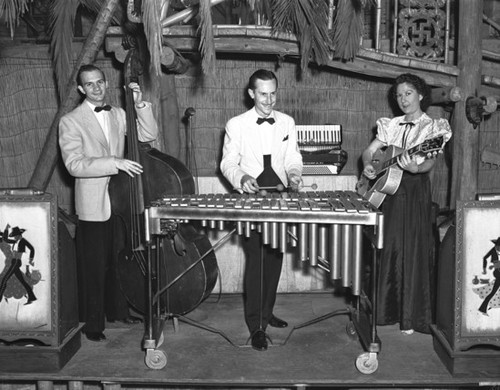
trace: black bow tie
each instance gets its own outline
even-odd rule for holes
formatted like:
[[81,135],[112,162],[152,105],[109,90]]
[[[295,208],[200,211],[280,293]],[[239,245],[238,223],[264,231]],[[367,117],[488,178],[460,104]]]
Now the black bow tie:
[[105,105],[103,106],[96,106],[94,109],[95,112],[100,112],[104,110],[105,111],[109,111],[111,110],[111,106],[109,105]]
[[259,126],[260,125],[265,122],[267,122],[272,125],[273,124],[275,123],[275,119],[273,118],[263,118],[259,117],[256,122]]
[[415,124],[414,122],[402,122],[398,125],[403,126],[408,126],[412,127],[416,125]]

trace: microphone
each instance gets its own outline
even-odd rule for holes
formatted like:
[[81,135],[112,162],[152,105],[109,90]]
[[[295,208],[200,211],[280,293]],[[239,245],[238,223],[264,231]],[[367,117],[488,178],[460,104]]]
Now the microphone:
[[196,111],[195,110],[193,107],[188,107],[185,112],[185,116],[188,117],[190,117],[194,116]]

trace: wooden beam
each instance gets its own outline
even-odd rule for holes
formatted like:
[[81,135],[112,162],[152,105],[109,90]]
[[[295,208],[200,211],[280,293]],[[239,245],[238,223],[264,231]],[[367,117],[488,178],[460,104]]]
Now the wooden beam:
[[[479,156],[478,144],[479,140],[478,130],[466,119],[466,101],[461,101],[456,103],[451,123],[454,134],[452,140],[453,149],[452,168],[451,203],[451,208],[456,208],[456,200],[471,200],[475,199],[477,191]],[[460,73],[457,80],[457,84],[464,92],[466,96],[475,96],[481,85],[481,52],[482,48],[481,31],[483,8],[483,1],[459,0],[458,8],[459,12],[458,21],[458,48],[457,59]]]
[[436,88],[432,89],[431,94],[431,98],[432,104],[452,103],[460,101],[465,99],[465,95],[460,87],[445,87],[443,88]]
[[[358,54],[354,60],[349,62],[333,59],[326,64],[328,67],[379,78],[392,79],[405,72],[411,72],[423,78],[429,85],[439,87],[455,87],[458,71],[455,66],[386,53],[382,53],[367,49],[360,48]],[[294,34],[282,33],[273,33],[269,27],[241,26],[220,26],[214,26],[214,39],[216,51],[222,53],[261,54],[275,55],[285,57],[299,58],[300,54],[298,42]],[[179,51],[198,51],[199,39],[196,29],[191,26],[174,26],[163,30],[164,39]],[[108,30],[108,34],[118,36],[120,31],[113,27]]]

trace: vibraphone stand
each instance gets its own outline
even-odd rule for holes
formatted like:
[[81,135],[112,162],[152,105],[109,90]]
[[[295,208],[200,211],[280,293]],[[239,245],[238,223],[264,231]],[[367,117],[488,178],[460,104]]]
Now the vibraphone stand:
[[381,342],[377,334],[376,323],[376,309],[377,275],[379,252],[376,246],[376,239],[371,232],[365,230],[365,234],[370,238],[372,249],[371,296],[372,296],[373,304],[363,291],[356,298],[355,307],[350,307],[333,311],[293,327],[283,344],[286,344],[295,330],[309,326],[338,315],[348,315],[350,320],[346,326],[346,331],[349,337],[354,339],[358,338],[365,352],[359,355],[356,360],[356,366],[359,371],[364,374],[373,374],[378,368],[378,362],[377,355],[381,349]]
[[[235,231],[240,235],[246,235],[255,230],[262,234],[263,244],[284,251],[289,243],[293,247],[298,246],[300,259],[304,261],[308,260],[311,266],[324,267],[327,258],[332,280],[341,279],[343,287],[351,287],[352,295],[358,298],[352,308],[334,312],[297,326],[294,329],[306,326],[336,315],[345,314],[350,315],[350,321],[347,327],[348,333],[352,336],[357,334],[366,352],[358,356],[356,363],[358,370],[366,374],[374,372],[378,367],[377,354],[380,350],[380,341],[377,336],[375,315],[378,255],[377,250],[383,248],[383,214],[365,199],[353,191],[323,191],[310,193],[283,194],[279,197],[269,196],[245,196],[238,194],[218,194],[178,195],[166,196],[153,203],[145,214],[146,237],[148,241],[150,233],[161,236],[167,233],[169,221],[187,222],[193,220],[200,220],[203,226],[223,230],[226,222],[236,222],[236,229],[226,235],[226,238]],[[161,314],[158,305],[158,292],[151,300],[148,331],[144,345],[147,350],[146,363],[149,367],[159,364],[166,365],[166,355],[154,350],[161,340],[161,326],[153,323],[154,309],[157,315]],[[372,289],[371,303],[363,292],[362,275],[363,230],[369,237],[373,248]]]
[[170,313],[161,313],[160,296],[164,293],[187,273],[196,266],[210,253],[222,245],[236,230],[235,228],[223,237],[198,259],[187,268],[164,287],[160,287],[160,277],[156,278],[157,284],[153,287],[153,275],[159,268],[161,261],[159,249],[155,251],[156,255],[153,264],[153,247],[160,248],[161,242],[161,235],[155,235],[154,244],[151,239],[149,232],[146,232],[147,258],[147,280],[148,300],[146,332],[143,341],[143,347],[146,351],[145,360],[147,367],[154,369],[161,369],[165,367],[167,363],[167,355],[163,350],[159,349],[164,341],[163,329],[166,321],[171,318],[174,322],[174,329],[177,329],[178,320],[220,335],[232,345],[237,346],[223,332],[182,315]]

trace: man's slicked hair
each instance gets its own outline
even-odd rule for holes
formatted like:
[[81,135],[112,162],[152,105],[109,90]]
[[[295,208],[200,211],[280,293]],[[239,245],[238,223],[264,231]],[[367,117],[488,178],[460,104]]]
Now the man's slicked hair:
[[248,88],[254,91],[255,91],[256,87],[256,84],[257,80],[262,80],[266,81],[271,80],[275,80],[276,84],[276,89],[278,86],[278,81],[276,75],[271,71],[263,69],[259,69],[252,74],[249,79]]
[[97,71],[101,72],[103,76],[103,80],[106,81],[106,78],[104,72],[98,67],[92,64],[85,64],[87,65],[82,65],[79,69],[76,77],[77,85],[82,86],[82,82],[81,77],[82,73],[86,72]]

